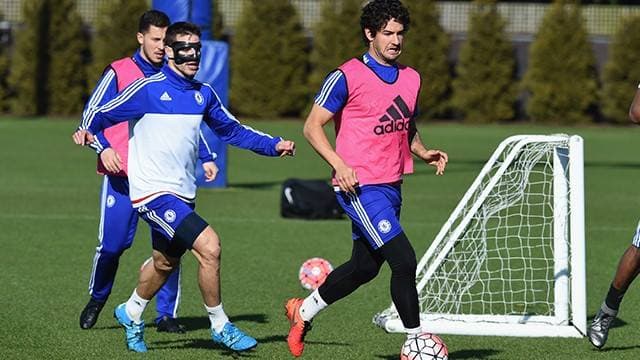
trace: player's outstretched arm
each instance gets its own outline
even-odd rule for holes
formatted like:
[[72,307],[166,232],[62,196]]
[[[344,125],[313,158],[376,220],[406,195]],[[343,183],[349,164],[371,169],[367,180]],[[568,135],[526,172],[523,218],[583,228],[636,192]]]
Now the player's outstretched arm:
[[443,151],[435,149],[427,149],[424,145],[417,130],[416,130],[411,141],[411,149],[412,153],[419,157],[427,164],[436,167],[436,175],[443,175],[445,169],[448,162],[448,154]]

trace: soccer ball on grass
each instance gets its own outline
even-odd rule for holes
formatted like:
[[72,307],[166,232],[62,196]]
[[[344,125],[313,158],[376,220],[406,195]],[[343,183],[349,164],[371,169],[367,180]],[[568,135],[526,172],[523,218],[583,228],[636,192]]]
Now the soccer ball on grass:
[[400,360],[448,360],[448,350],[441,338],[433,334],[427,333],[420,333],[420,334],[405,341],[401,349]]

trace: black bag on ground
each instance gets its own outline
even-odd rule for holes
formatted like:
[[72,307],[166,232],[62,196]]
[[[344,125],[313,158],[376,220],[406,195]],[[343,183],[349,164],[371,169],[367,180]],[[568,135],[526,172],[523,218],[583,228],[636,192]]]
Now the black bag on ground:
[[322,180],[312,180],[288,179],[283,183],[281,195],[281,215],[286,218],[319,219],[338,219],[342,218],[343,211],[338,203],[333,189],[328,183]]

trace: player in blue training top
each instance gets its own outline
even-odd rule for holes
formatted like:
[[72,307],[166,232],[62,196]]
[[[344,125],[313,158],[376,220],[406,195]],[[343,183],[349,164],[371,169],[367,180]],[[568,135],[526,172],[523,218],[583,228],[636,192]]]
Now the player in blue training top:
[[[124,251],[131,247],[136,231],[138,218],[129,198],[128,179],[126,171],[128,132],[128,126],[124,125],[109,128],[107,134],[103,133],[96,134],[96,141],[91,145],[99,155],[99,171],[104,177],[101,193],[101,213],[98,234],[99,244],[96,248],[89,284],[90,300],[80,314],[80,328],[89,329],[94,326],[103,307],[111,293],[120,258]],[[110,64],[103,74],[85,107],[80,129],[86,128],[90,116],[99,107],[115,97],[119,92],[136,79],[157,74],[164,62],[164,36],[170,21],[166,14],[155,10],[149,10],[140,17],[137,36],[140,48],[133,56],[117,60]],[[176,321],[179,302],[180,284],[180,270],[178,267],[170,276],[158,293],[156,306],[157,310],[156,322],[158,331],[185,333],[185,328]],[[204,136],[201,136],[199,156],[208,181],[213,180],[218,170],[213,161],[216,154],[212,154]],[[114,142],[113,149],[109,140]],[[152,232],[152,237],[158,236]]]
[[193,210],[196,192],[195,179],[195,155],[197,151],[199,126],[203,120],[224,142],[268,156],[294,155],[295,145],[292,141],[272,137],[241,124],[228,112],[211,86],[193,79],[199,67],[200,57],[200,30],[196,25],[179,21],[168,28],[165,39],[168,62],[158,74],[136,81],[117,97],[100,108],[89,120],[88,131],[73,139],[80,145],[93,141],[92,135],[113,124],[129,120],[130,133],[129,148],[129,185],[132,202],[138,213],[150,226],[152,230],[164,235],[153,240],[153,262],[142,269],[138,284],[128,301],[116,307],[115,316],[125,330],[127,346],[132,351],[143,352],[147,350],[143,337],[144,323],[141,318],[146,305],[178,264],[184,252],[189,249],[198,261],[199,285],[211,323],[211,336],[213,341],[235,351],[249,350],[257,345],[257,341],[244,333],[230,322],[222,307],[220,295],[220,240],[213,228]]

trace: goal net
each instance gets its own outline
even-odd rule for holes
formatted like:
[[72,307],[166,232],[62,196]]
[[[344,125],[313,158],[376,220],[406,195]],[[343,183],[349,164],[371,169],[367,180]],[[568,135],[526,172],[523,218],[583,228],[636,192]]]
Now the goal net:
[[[506,139],[498,147],[452,213],[419,263],[417,271],[417,287],[420,301],[422,326],[428,332],[476,335],[518,336],[551,336],[578,337],[586,335],[586,305],[584,247],[583,153],[582,138],[568,135],[518,135]],[[390,332],[403,332],[404,328],[393,305],[376,315],[373,322]]]

